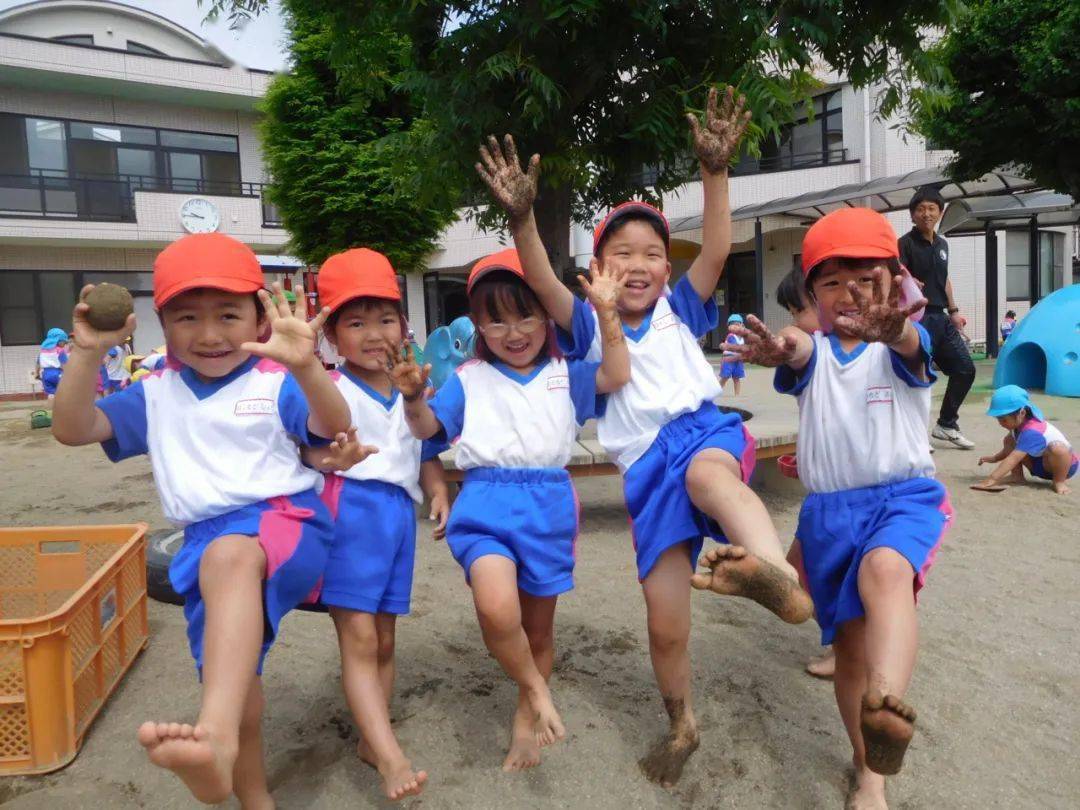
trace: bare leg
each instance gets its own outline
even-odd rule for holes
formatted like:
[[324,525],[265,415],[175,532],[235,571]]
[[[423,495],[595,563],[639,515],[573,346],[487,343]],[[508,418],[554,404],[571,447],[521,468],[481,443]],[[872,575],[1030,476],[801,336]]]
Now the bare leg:
[[839,710],[853,750],[854,783],[845,803],[846,810],[886,810],[884,777],[866,767],[861,727],[861,714],[862,700],[867,690],[867,670],[864,643],[865,619],[860,618],[845,623],[839,630],[834,641],[836,661],[834,680],[834,689]]
[[741,378],[733,378],[734,390],[734,395],[739,396],[741,392]]
[[721,376],[720,381],[722,391],[726,391],[726,386],[730,378]]
[[240,726],[238,755],[233,771],[233,788],[243,810],[273,810],[275,805],[268,788],[263,752],[261,721],[265,703],[260,677],[255,677],[252,682],[244,708]]
[[687,490],[695,506],[718,522],[734,547],[711,548],[700,563],[711,568],[710,573],[694,575],[694,587],[729,595],[744,596],[758,602],[788,623],[801,623],[812,615],[813,607],[810,597],[798,583],[797,571],[785,559],[779,538],[763,503],[742,480],[738,463],[727,451],[707,449],[699,453],[691,463],[686,476]]
[[1058,494],[1064,495],[1070,493],[1070,488],[1067,484],[1068,472],[1072,462],[1072,452],[1066,445],[1060,442],[1055,442],[1048,447],[1044,453],[1043,462],[1045,469],[1051,474],[1054,491]]
[[[394,681],[396,676],[395,649],[396,639],[396,614],[378,613],[375,617],[375,624],[378,637],[378,668],[379,680],[384,692],[388,709],[392,702]],[[361,733],[357,748],[357,753],[361,760],[372,767],[377,767],[374,756],[366,740]]]
[[330,610],[337,629],[342,660],[342,682],[350,710],[384,783],[384,791],[388,799],[395,800],[420,793],[427,778],[426,772],[413,770],[411,764],[402,751],[391,728],[386,693],[380,677],[378,656],[379,642],[375,615],[336,607]]
[[859,592],[866,612],[864,644],[867,670],[867,690],[863,700],[861,723],[867,766],[875,772],[888,775],[898,772],[913,732],[914,711],[900,701],[910,682],[916,656],[918,629],[912,585],[914,571],[906,559],[895,550],[878,547],[865,555],[860,565],[858,577]]
[[539,747],[549,745],[565,737],[565,728],[555,708],[546,682],[534,661],[527,636],[522,624],[522,612],[518,594],[516,566],[512,560],[498,555],[487,555],[475,560],[470,569],[470,578],[476,610],[485,644],[504,670],[527,696],[532,713],[534,729]]
[[[519,590],[519,599],[522,616],[522,625],[528,639],[534,662],[545,681],[550,679],[554,656],[554,613],[558,597],[536,597]],[[503,771],[516,771],[534,767],[540,763],[540,750],[534,730],[533,716],[528,697],[524,690],[519,689],[518,701],[513,720],[510,747],[503,765]]]
[[686,762],[699,745],[699,736],[693,711],[690,687],[690,658],[688,648],[690,629],[690,570],[689,547],[686,542],[668,548],[660,557],[642,584],[647,610],[650,653],[655,676],[670,722],[669,732],[661,737],[639,764],[648,779],[665,787],[672,787],[680,778]]
[[203,646],[203,693],[201,710],[196,725],[146,722],[139,728],[138,737],[154,764],[174,771],[199,801],[212,804],[224,801],[233,791],[233,771],[238,755],[240,724],[256,670],[263,637],[262,583],[265,576],[266,558],[255,537],[228,534],[213,541],[203,554],[199,571],[199,585],[206,612]]

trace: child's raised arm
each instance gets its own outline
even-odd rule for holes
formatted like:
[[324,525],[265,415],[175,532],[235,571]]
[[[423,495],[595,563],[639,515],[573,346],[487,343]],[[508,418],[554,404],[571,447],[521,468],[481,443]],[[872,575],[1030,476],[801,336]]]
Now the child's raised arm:
[[387,374],[392,384],[401,394],[404,401],[404,411],[407,423],[414,437],[422,440],[431,438],[444,429],[428,403],[425,395],[429,385],[431,364],[418,365],[411,346],[406,340],[400,348],[392,344],[387,345]]
[[103,411],[95,406],[99,371],[105,355],[112,347],[124,341],[135,329],[135,316],[130,314],[120,330],[102,332],[90,325],[85,316],[90,306],[84,302],[93,285],[88,285],[80,292],[80,302],[74,307],[71,350],[54,400],[52,434],[62,444],[76,446],[104,442],[114,437],[112,424]]
[[602,394],[611,393],[629,383],[631,372],[630,358],[617,308],[618,295],[625,284],[625,269],[607,269],[594,257],[590,263],[591,281],[582,276],[578,278],[597,314],[601,338],[602,354],[601,363],[596,373],[596,392]]
[[509,215],[511,232],[525,273],[525,279],[556,324],[564,330],[571,330],[574,301],[573,295],[555,274],[537,229],[533,208],[537,191],[540,157],[537,153],[530,158],[527,172],[522,171],[513,138],[507,133],[502,149],[493,135],[488,137],[488,146],[480,145],[481,163],[475,164],[476,169],[498,203]]
[[744,135],[751,116],[749,111],[744,112],[745,96],[734,99],[734,88],[728,85],[722,106],[718,112],[716,87],[709,91],[704,128],[693,113],[687,114],[694,141],[694,147],[700,161],[703,187],[703,235],[701,251],[687,272],[687,277],[700,298],[705,302],[713,295],[730,251],[731,241],[731,215],[728,188],[728,169],[731,158],[735,154]]

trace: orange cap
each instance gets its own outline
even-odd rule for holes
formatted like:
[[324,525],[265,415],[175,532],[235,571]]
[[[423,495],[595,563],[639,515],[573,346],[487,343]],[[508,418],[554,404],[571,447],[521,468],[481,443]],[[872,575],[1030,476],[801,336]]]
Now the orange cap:
[[198,288],[211,288],[239,294],[255,292],[264,287],[263,271],[256,256],[250,248],[232,237],[217,232],[185,236],[166,247],[155,259],[153,271],[154,307],[160,310],[165,303],[181,293]]
[[805,278],[820,263],[830,258],[883,259],[899,257],[897,237],[889,221],[881,214],[868,207],[841,208],[828,214],[813,224],[804,236],[802,248],[802,270]]
[[665,245],[668,245],[670,232],[669,222],[660,210],[648,203],[641,201],[629,201],[620,204],[610,211],[604,219],[594,228],[593,252],[596,252],[603,237],[610,226],[620,219],[629,214],[642,214],[658,222],[663,228]]
[[491,271],[500,270],[508,271],[524,280],[525,276],[517,250],[509,248],[482,258],[475,263],[470,272],[467,283],[467,293],[470,293],[478,280]]
[[402,300],[396,273],[387,257],[380,253],[367,248],[354,248],[331,256],[321,266],[317,276],[317,288],[321,307],[329,307],[332,313],[349,301],[363,297],[371,297],[396,301]]

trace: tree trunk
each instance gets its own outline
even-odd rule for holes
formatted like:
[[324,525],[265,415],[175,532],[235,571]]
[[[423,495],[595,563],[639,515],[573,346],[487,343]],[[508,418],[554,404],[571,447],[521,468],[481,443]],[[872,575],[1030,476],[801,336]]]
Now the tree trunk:
[[570,241],[571,235],[571,188],[567,185],[552,188],[542,185],[534,206],[534,211],[539,234],[553,268],[560,278],[574,280],[574,273],[567,273],[574,267]]

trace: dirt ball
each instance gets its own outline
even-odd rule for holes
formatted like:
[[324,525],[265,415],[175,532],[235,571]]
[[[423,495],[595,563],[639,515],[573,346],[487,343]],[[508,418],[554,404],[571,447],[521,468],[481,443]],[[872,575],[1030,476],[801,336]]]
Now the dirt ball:
[[95,286],[86,297],[86,303],[90,306],[87,315],[87,319],[91,326],[100,331],[114,331],[123,327],[128,317],[133,311],[133,298],[126,288],[109,283],[102,283]]

